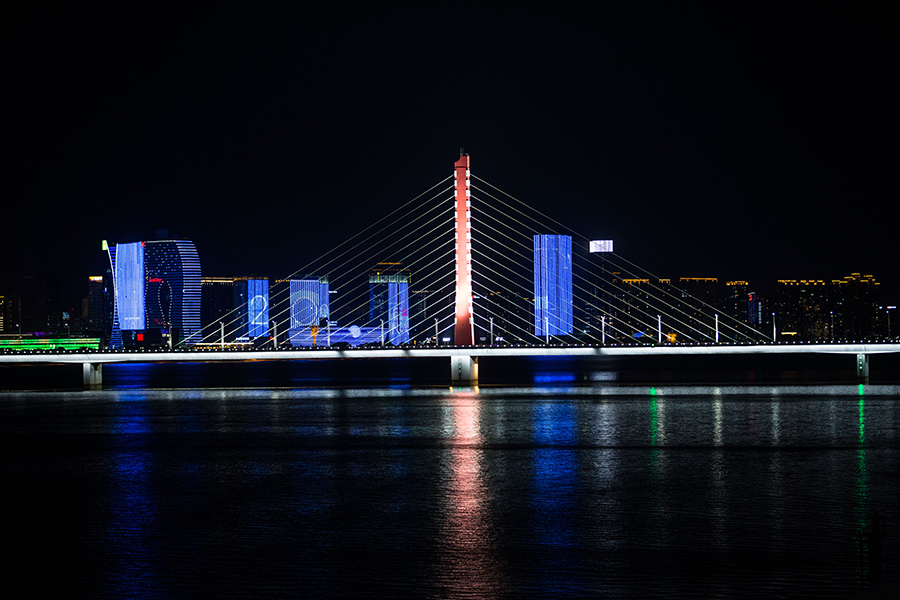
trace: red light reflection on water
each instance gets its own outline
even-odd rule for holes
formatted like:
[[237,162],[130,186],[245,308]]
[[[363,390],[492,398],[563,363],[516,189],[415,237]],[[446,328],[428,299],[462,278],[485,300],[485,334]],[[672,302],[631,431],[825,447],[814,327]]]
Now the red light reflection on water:
[[451,396],[449,416],[452,429],[446,501],[446,521],[441,530],[442,557],[438,565],[439,575],[442,585],[451,596],[490,598],[501,596],[504,591],[504,575],[497,560],[489,514],[489,491],[486,484],[483,464],[484,460],[480,427],[481,404],[477,391],[459,392]]

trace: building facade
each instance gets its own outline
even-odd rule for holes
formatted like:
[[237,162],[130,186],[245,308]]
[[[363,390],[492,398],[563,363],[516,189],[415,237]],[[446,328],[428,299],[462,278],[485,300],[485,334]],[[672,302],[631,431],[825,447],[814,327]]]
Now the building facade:
[[409,291],[410,273],[408,269],[403,269],[401,263],[379,263],[369,275],[369,320],[367,325],[373,327],[384,327],[388,341],[395,345],[409,342]]

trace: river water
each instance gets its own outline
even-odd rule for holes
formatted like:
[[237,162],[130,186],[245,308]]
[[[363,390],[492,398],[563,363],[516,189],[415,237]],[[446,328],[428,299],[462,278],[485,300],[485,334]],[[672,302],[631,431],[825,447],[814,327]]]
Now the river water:
[[[24,581],[31,595],[94,598],[294,597],[525,598],[649,598],[866,597],[874,590],[896,590],[900,562],[897,529],[900,506],[900,387],[889,384],[632,384],[609,372],[567,374],[566,369],[530,370],[531,384],[466,388],[417,385],[401,376],[378,386],[235,387],[211,389],[144,387],[157,376],[152,366],[106,369],[106,390],[94,392],[49,391],[0,393],[0,431],[7,548],[13,550],[8,585]],[[877,510],[885,541],[871,548],[867,540]]]

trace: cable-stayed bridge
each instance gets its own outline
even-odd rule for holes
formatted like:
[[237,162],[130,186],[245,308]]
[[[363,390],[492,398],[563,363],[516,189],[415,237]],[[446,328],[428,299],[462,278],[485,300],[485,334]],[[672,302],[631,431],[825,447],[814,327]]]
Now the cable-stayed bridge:
[[381,217],[361,231],[277,282],[272,291],[259,292],[250,281],[243,284],[248,297],[241,305],[169,349],[79,353],[0,354],[0,363],[83,363],[85,388],[101,385],[102,364],[128,362],[291,360],[384,357],[450,357],[452,381],[469,384],[478,381],[478,357],[540,355],[635,355],[785,353],[838,353],[855,355],[859,378],[868,377],[868,354],[900,351],[900,345],[851,342],[834,344],[774,344],[774,335],[722,312],[700,284],[693,293],[656,276],[612,251],[612,244],[597,244],[472,173],[469,155],[461,155],[450,176]]

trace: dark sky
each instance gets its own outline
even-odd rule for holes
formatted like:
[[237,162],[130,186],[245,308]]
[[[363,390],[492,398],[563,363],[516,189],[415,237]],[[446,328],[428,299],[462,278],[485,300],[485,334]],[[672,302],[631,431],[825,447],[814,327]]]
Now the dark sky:
[[5,226],[0,241],[3,279],[27,273],[60,273],[72,300],[86,294],[85,279],[101,262],[100,241],[165,228],[197,242],[205,275],[286,275],[378,217],[450,174],[461,145],[472,155],[473,172],[592,238],[613,238],[617,252],[662,277],[699,276],[746,280],[762,289],[778,278],[837,278],[859,270],[884,282],[884,302],[898,302],[897,171],[897,20],[886,9],[809,7],[666,3],[637,7],[619,2],[581,12],[547,3],[509,10],[451,4],[397,11],[372,4],[308,11],[308,3],[290,3],[283,10],[219,3],[164,9],[126,6],[101,11],[79,5],[29,8],[3,18],[4,156],[0,185]]

